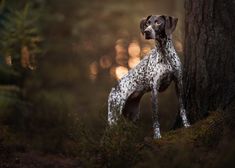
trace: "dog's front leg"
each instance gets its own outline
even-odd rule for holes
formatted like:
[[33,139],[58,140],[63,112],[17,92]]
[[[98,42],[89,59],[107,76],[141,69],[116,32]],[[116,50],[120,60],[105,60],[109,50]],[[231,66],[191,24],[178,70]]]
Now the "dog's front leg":
[[158,139],[161,138],[160,129],[159,119],[158,114],[158,91],[157,86],[155,83],[154,86],[152,89],[152,103],[153,119],[153,123],[154,135],[154,139]]
[[175,80],[176,91],[179,103],[180,109],[180,114],[184,127],[189,127],[190,125],[187,118],[186,113],[186,112],[183,100],[183,86],[182,79],[182,75],[179,75]]

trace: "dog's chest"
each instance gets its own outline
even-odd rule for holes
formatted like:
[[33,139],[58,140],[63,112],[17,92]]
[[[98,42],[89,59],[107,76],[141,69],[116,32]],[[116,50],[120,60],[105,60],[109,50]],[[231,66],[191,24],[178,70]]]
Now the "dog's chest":
[[161,92],[167,89],[171,82],[172,82],[173,78],[173,72],[171,71],[168,72],[170,73],[165,73],[160,77],[159,82],[159,86],[158,91]]
[[152,56],[152,57],[149,61],[146,76],[146,83],[149,83],[151,88],[152,87],[156,81],[159,88],[160,92],[161,91],[165,90],[169,85],[171,82],[173,78],[174,71],[175,71],[174,67],[170,61],[165,57],[157,53],[157,54]]

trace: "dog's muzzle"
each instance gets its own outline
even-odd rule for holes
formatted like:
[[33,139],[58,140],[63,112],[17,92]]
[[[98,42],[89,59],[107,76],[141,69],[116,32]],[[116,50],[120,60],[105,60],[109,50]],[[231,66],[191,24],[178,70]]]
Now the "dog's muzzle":
[[148,26],[144,31],[145,39],[155,39],[155,32],[153,28],[151,27],[153,26]]
[[149,31],[144,31],[145,37],[145,39],[151,39],[151,32]]

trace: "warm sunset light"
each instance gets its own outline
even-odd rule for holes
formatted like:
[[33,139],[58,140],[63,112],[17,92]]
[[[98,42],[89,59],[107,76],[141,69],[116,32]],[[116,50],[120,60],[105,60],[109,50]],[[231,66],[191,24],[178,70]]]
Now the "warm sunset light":
[[111,67],[112,63],[112,61],[110,57],[105,55],[106,56],[102,56],[99,61],[99,63],[101,67],[101,68],[106,69]]
[[90,74],[89,75],[91,80],[95,80],[98,73],[98,65],[96,61],[95,61],[91,63],[89,67],[90,73],[89,71]]
[[174,45],[175,45],[175,48],[177,52],[183,52],[183,46],[182,42],[181,42],[178,40],[177,40]]
[[116,42],[115,48],[116,54],[115,60],[117,64],[122,65],[124,65],[125,64],[127,59],[126,50],[124,46],[123,41],[122,39],[118,39]]
[[129,47],[128,48],[128,53],[130,56],[131,57],[139,57],[140,55],[140,47],[138,43],[134,41],[135,42],[130,43]]
[[128,61],[128,65],[130,68],[134,68],[140,61],[140,58],[138,57],[133,57],[134,58],[130,58]]
[[118,80],[122,78],[122,77],[128,73],[128,69],[126,67],[122,66],[118,66],[117,68],[116,66],[115,73],[116,77]]
[[145,45],[141,50],[143,56],[144,56],[149,53],[151,49],[150,45]]
[[26,68],[27,67],[30,65],[30,54],[29,50],[27,46],[23,46],[21,50],[21,63],[22,67]]
[[5,57],[5,63],[10,66],[12,65],[12,57],[9,55]]
[[128,61],[128,65],[130,68],[134,68],[140,61],[140,54],[141,50],[138,42],[136,41],[134,41],[130,43],[128,47],[128,53],[130,57]]

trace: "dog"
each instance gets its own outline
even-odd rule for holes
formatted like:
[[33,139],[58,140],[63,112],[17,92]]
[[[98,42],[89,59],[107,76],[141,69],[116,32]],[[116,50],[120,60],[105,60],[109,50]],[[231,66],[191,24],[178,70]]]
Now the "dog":
[[158,112],[158,101],[157,97],[159,92],[165,91],[172,81],[176,82],[175,83],[177,96],[179,101],[180,113],[183,123],[184,127],[189,127],[190,125],[187,118],[182,95],[183,91],[182,76],[182,65],[173,45],[172,38],[172,34],[176,27],[178,19],[170,16],[160,15],[149,15],[148,17],[141,20],[140,25],[141,32],[147,40],[155,40],[156,44],[156,47],[150,51],[148,55],[142,59],[138,65],[132,69],[118,81],[118,84],[112,88],[108,98],[108,122],[111,126],[117,122],[119,115],[123,115],[128,118],[134,121],[139,118],[139,103],[142,96],[147,92],[151,92],[152,105],[153,117],[153,121],[154,139],[161,138],[159,119]]

